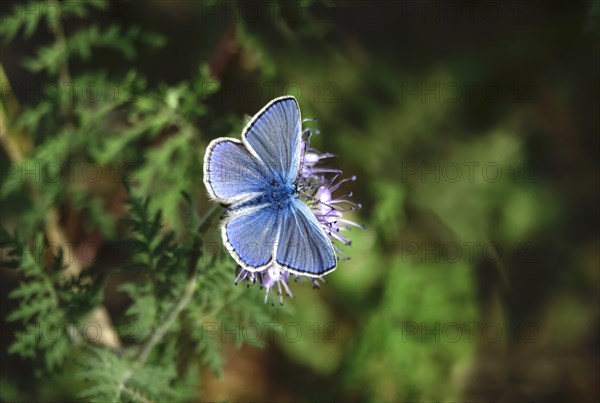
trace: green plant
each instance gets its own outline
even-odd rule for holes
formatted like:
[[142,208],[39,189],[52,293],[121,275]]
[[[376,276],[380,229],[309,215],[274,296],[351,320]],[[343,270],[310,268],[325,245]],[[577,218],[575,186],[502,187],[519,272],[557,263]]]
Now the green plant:
[[[227,323],[269,319],[259,295],[232,286],[233,262],[223,257],[219,250],[205,247],[204,239],[218,209],[211,209],[202,221],[197,210],[201,179],[201,151],[204,141],[197,127],[210,110],[202,103],[219,87],[204,65],[190,82],[152,87],[133,67],[123,74],[109,73],[98,64],[74,69],[70,65],[90,61],[93,52],[101,50],[119,54],[131,61],[141,49],[150,51],[164,44],[163,37],[134,26],[92,24],[66,32],[64,25],[108,8],[105,1],[85,1],[76,3],[32,2],[16,6],[0,26],[4,41],[31,37],[36,30],[48,29],[54,40],[23,60],[23,67],[42,78],[36,98],[20,106],[18,88],[12,88],[4,69],[0,69],[3,91],[0,130],[4,155],[1,200],[11,206],[2,227],[3,266],[15,268],[21,284],[9,294],[17,306],[6,319],[20,326],[7,352],[34,361],[32,379],[75,377],[65,390],[54,391],[57,399],[76,397],[100,401],[148,401],[185,400],[195,396],[199,362],[218,373],[222,364],[220,336],[206,333],[204,323]],[[118,291],[130,300],[121,323],[113,324],[104,302],[108,276],[124,275]],[[81,256],[84,248],[96,256],[106,242],[119,245],[107,254],[118,257],[111,268]],[[86,217],[83,242],[72,241],[64,222],[65,217]],[[44,393],[40,388],[19,388],[19,399],[37,398]],[[126,211],[111,212],[111,205],[126,197]],[[59,16],[43,11],[55,6]]]

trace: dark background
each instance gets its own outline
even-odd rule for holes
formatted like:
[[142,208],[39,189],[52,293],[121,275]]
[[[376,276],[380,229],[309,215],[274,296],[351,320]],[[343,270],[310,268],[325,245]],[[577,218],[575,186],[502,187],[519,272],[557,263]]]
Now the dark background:
[[[304,117],[316,117],[321,134],[313,142],[319,149],[339,155],[334,164],[359,179],[349,187],[364,208],[350,215],[369,229],[350,233],[354,246],[344,249],[352,259],[342,263],[319,292],[293,284],[297,298],[276,314],[282,323],[300,324],[304,337],[281,336],[267,342],[266,349],[234,348],[231,339],[224,342],[225,364],[222,379],[202,372],[201,400],[335,400],[339,401],[478,400],[596,401],[598,397],[599,287],[599,177],[599,1],[457,1],[301,2],[251,2],[151,1],[147,2],[110,2],[110,8],[64,26],[67,32],[89,22],[135,24],[164,36],[165,46],[126,62],[114,51],[94,51],[89,61],[71,64],[71,71],[84,71],[90,64],[116,78],[134,68],[147,77],[148,91],[190,79],[204,63],[222,85],[206,102],[212,114],[197,121],[200,126],[214,117],[252,115],[271,99],[287,93],[298,97]],[[49,38],[42,29],[30,39],[2,45],[2,64],[14,88],[47,79],[20,68],[19,60]],[[216,136],[239,136],[211,128],[201,140],[205,144]],[[35,103],[35,94],[16,91],[22,104]],[[312,338],[315,323],[328,327],[319,341]],[[3,306],[12,283],[3,281]],[[6,366],[1,377],[8,379],[15,376]],[[197,191],[202,194],[202,180],[197,177]],[[208,210],[208,200],[199,207]]]

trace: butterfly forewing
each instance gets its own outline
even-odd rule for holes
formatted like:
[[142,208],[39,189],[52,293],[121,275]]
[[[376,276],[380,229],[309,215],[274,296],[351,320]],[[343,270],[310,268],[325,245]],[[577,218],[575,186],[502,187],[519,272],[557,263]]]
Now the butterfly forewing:
[[237,201],[250,199],[261,192],[271,175],[246,148],[243,144],[232,139],[222,138],[213,141],[209,146],[206,153],[204,182],[211,196],[226,204],[231,204]]
[[301,129],[301,122],[300,111],[297,101],[292,97],[282,97],[272,101],[259,112],[251,121],[244,130],[242,136],[246,144],[269,170],[275,179],[280,183],[292,184],[295,179],[300,165]]

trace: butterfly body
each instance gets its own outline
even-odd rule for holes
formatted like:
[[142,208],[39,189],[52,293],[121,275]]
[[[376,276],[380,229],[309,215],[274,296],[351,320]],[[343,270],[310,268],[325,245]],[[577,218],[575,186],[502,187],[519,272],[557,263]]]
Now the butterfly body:
[[263,189],[263,195],[259,198],[260,202],[264,202],[272,205],[279,209],[289,206],[295,196],[295,190],[294,186],[289,184],[283,183],[277,183],[274,179],[270,186]]
[[212,141],[207,149],[204,166],[205,172],[204,181],[210,196],[225,206],[226,210],[221,232],[227,249],[240,266],[249,271],[261,271],[273,264],[296,274],[319,277],[334,270],[337,262],[332,243],[313,212],[299,197],[298,187],[295,182],[301,169],[302,151],[302,133],[299,107],[294,97],[276,98],[257,113],[243,131],[241,142],[231,138],[219,138]]

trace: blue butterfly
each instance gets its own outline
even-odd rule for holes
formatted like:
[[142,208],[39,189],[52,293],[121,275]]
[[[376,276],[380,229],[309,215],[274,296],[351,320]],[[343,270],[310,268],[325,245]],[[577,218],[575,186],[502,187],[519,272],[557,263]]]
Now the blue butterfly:
[[221,232],[224,243],[232,256],[241,267],[252,272],[262,271],[270,265],[276,265],[298,275],[320,277],[334,270],[338,264],[332,242],[312,211],[299,197],[301,190],[296,182],[301,171],[303,149],[301,116],[298,103],[293,96],[284,96],[273,100],[255,115],[243,130],[242,141],[224,137],[213,140],[207,148],[204,160],[204,183],[211,197],[226,206]]

